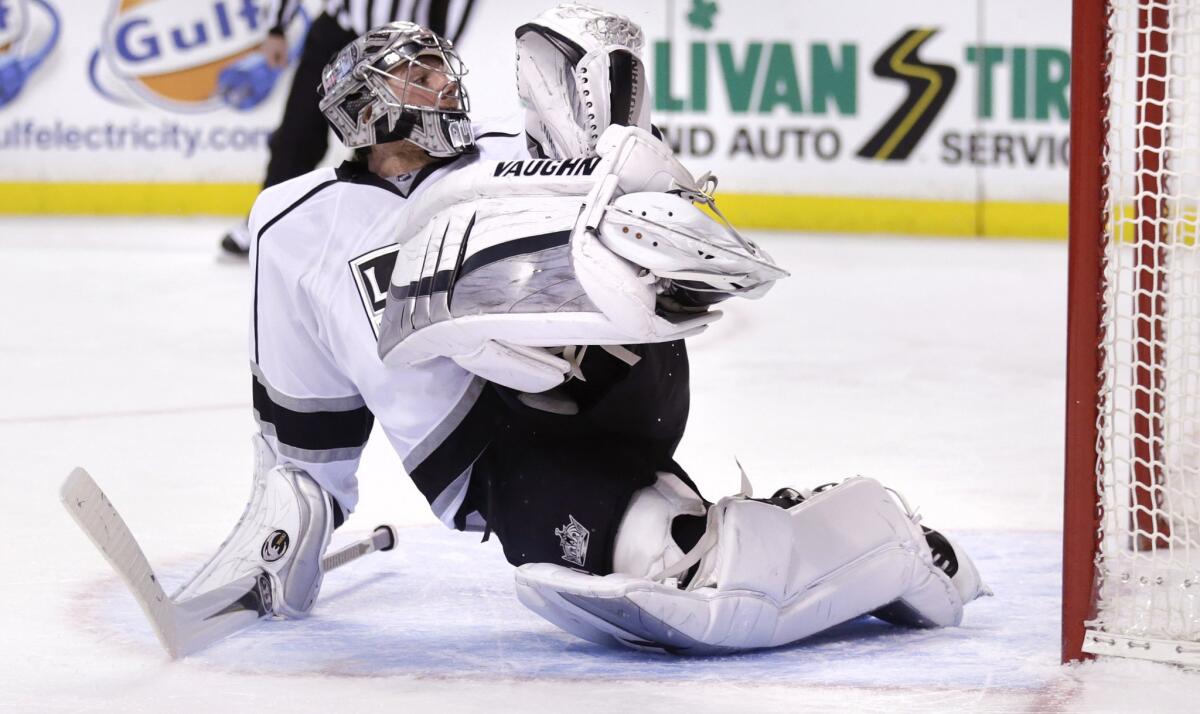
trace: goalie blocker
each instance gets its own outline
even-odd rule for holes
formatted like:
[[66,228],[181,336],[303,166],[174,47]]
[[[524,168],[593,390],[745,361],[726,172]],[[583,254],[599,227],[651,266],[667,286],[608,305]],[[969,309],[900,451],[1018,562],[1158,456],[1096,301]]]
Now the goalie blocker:
[[695,204],[716,208],[711,196],[716,180],[694,178],[659,139],[636,127],[611,126],[599,140],[598,158],[560,161],[540,160],[480,163],[447,177],[427,191],[394,231],[400,246],[380,330],[379,353],[386,364],[412,365],[442,355],[490,381],[527,392],[542,392],[561,384],[572,371],[572,362],[552,349],[568,345],[617,345],[666,342],[693,336],[721,316],[708,306],[731,295],[762,296],[774,281],[787,275],[763,250],[737,233],[727,222],[713,220]]

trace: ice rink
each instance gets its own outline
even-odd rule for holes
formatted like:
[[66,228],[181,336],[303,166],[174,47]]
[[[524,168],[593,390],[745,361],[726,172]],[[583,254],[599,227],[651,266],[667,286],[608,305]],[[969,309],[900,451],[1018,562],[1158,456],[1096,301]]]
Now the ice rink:
[[904,632],[865,618],[798,645],[772,652],[698,660],[602,649],[559,632],[515,602],[511,574],[496,545],[439,527],[381,435],[372,440],[361,466],[362,507],[335,536],[335,543],[360,536],[382,521],[403,526],[397,551],[367,558],[330,575],[312,618],[301,622],[267,622],[186,660],[169,662],[122,585],[58,503],[57,489],[72,467],[85,466],[112,498],[168,586],[180,581],[216,547],[241,512],[249,489],[251,416],[246,332],[250,283],[247,266],[215,256],[226,220],[0,218],[0,441],[4,546],[0,550],[0,712],[486,712],[765,711],[1196,712],[1200,675],[1158,665],[1118,661],[1063,668],[1058,665],[1066,243],[765,234],[755,236],[794,275],[759,302],[730,301],[725,319],[692,343],[692,418],[678,458],[711,498],[738,489],[737,456],[761,495],[784,485],[811,486],[855,474],[874,476],[902,492],[932,526],[959,536],[997,596],[968,606],[962,628]]

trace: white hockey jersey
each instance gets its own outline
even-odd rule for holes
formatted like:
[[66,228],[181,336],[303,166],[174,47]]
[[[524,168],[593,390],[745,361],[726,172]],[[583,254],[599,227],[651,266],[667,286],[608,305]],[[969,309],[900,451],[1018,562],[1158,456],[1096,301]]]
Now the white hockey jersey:
[[401,179],[385,180],[350,161],[335,169],[319,169],[263,191],[251,209],[251,268],[254,279],[250,345],[254,411],[261,430],[280,462],[304,468],[349,512],[358,499],[356,469],[375,418],[437,516],[448,525],[464,525],[459,510],[470,476],[471,466],[488,441],[487,426],[477,406],[484,382],[446,358],[413,367],[386,367],[377,356],[378,329],[398,248],[380,228],[441,177],[474,161],[528,158],[524,135],[511,123],[501,128],[476,126],[478,153],[438,163]]

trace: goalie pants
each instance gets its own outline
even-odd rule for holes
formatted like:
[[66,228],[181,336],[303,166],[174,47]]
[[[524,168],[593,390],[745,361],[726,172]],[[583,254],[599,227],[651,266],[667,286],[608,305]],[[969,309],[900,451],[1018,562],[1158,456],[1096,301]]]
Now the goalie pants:
[[478,510],[502,544],[507,559],[514,565],[536,562],[556,563],[598,574],[612,573],[612,552],[618,526],[634,492],[655,482],[657,471],[671,471],[695,488],[672,457],[685,429],[689,409],[688,359],[683,341],[628,347],[641,358],[632,368],[596,346],[589,349],[581,365],[586,381],[573,380],[563,387],[580,407],[576,415],[554,414],[525,405],[515,391],[493,385],[503,403],[494,440],[474,466],[464,511]]

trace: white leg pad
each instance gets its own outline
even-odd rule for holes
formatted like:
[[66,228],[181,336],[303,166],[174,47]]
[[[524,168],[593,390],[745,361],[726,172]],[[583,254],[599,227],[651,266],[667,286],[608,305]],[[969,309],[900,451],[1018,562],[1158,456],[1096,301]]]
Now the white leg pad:
[[256,467],[250,499],[241,517],[217,552],[173,597],[181,601],[196,597],[248,575],[264,572],[273,580],[275,594],[273,605],[276,614],[294,618],[306,616],[314,605],[323,578],[322,557],[331,537],[333,522],[333,506],[329,495],[304,471],[291,466],[275,466],[274,454],[261,436],[255,436]]
[[918,613],[924,625],[951,626],[961,621],[963,600],[948,577],[934,564],[922,532],[877,481],[854,477],[787,510],[756,501],[733,498],[719,502],[717,543],[702,560],[689,590],[631,575],[592,576],[549,564],[530,564],[517,569],[517,593],[523,603],[557,625],[590,641],[690,654],[717,654],[787,644],[899,600]]

